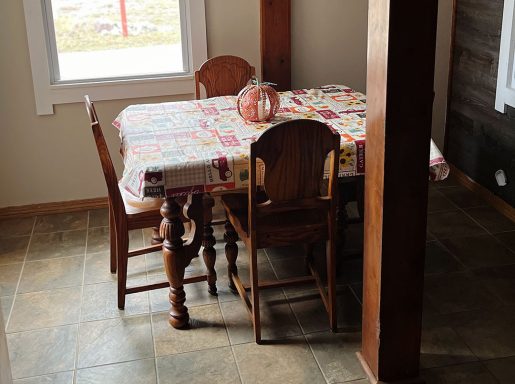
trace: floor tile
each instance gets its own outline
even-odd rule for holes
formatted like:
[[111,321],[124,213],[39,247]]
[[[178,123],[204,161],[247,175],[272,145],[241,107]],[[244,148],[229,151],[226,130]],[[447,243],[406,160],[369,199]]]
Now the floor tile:
[[[92,284],[106,282],[117,282],[117,275],[110,272],[110,256],[109,252],[100,252],[102,253],[87,254],[86,257],[84,279],[85,284]],[[145,259],[143,256],[129,258],[127,272],[128,281],[136,279],[140,279],[145,277]]]
[[109,217],[108,208],[101,208],[99,209],[90,210],[89,212],[89,228],[109,226]]
[[426,245],[425,266],[425,274],[438,273],[442,273],[460,271],[464,269],[463,265],[445,248],[438,242],[430,242]]
[[162,357],[157,358],[157,367],[160,384],[188,384],[193,383],[204,384],[228,384],[232,383],[237,384],[241,383],[235,361],[230,347],[217,348]]
[[484,200],[474,193],[462,186],[454,186],[456,187],[443,188],[439,190],[443,195],[459,207],[464,208],[483,206],[488,205]]
[[437,189],[431,189],[430,187],[428,194],[428,212],[448,211],[456,209],[456,205],[450,201],[447,197],[445,197],[443,193]]
[[[109,227],[98,227],[94,228],[89,228],[88,230],[87,253],[109,252],[110,248],[110,244]],[[134,230],[129,232],[129,250],[131,250],[143,247],[143,236],[141,230]]]
[[74,212],[41,216],[37,217],[34,229],[34,233],[44,233],[57,232],[71,230],[87,229],[88,211],[80,211],[78,212]]
[[84,262],[84,256],[76,256],[72,257],[66,257],[55,259],[51,259],[36,261],[26,262],[19,285],[18,293],[36,292],[37,291],[76,286],[82,286]]
[[83,255],[85,251],[86,241],[86,230],[78,230],[76,231],[69,231],[44,234],[34,234],[31,240],[28,251],[27,258],[30,261],[79,255]]
[[0,220],[0,237],[22,236],[26,236],[31,235],[34,225],[35,217],[28,217],[24,218],[20,218],[6,219]]
[[20,236],[18,237],[3,238],[0,242],[0,265],[19,263],[23,262],[25,258],[30,238],[30,236]]
[[433,213],[428,214],[427,221],[428,231],[439,239],[486,234],[486,231],[478,225],[464,213],[458,210],[454,211],[449,211]]
[[[302,291],[298,290],[297,292],[287,292],[287,297],[295,315],[299,322],[304,334],[321,331],[329,330],[329,319],[318,290],[310,290]],[[361,323],[362,311],[360,303],[354,294],[348,286],[342,286],[337,288],[337,305],[338,327],[339,331],[350,332],[361,330]]]
[[515,231],[515,223],[506,217],[490,206],[480,207],[476,208],[466,209],[465,212],[487,229],[489,232],[493,233],[509,231]]
[[140,384],[157,384],[157,379],[154,359],[147,359],[143,360],[138,360],[124,363],[114,364],[82,369],[77,370],[77,374],[76,384],[117,384],[121,383]]
[[23,378],[73,370],[74,364],[78,325],[69,325],[65,326],[10,334],[7,335],[7,340],[13,379]]
[[313,333],[306,336],[307,340],[320,367],[328,383],[339,383],[367,378],[355,353],[361,350],[361,332],[351,333],[338,333],[324,332],[322,333]]
[[217,304],[197,307],[193,307],[189,309],[190,322],[189,329],[181,330],[174,328],[168,323],[169,313],[152,314],[152,323],[156,357],[174,354],[225,346],[229,346],[229,342],[220,310]]
[[303,336],[294,338],[284,339],[271,345],[258,345],[254,343],[243,344],[234,346],[233,349],[243,384],[266,383],[300,383],[321,384],[326,382]]
[[502,302],[507,305],[515,305],[515,264],[493,268],[487,268],[474,271],[474,274],[492,294],[501,299]]
[[266,253],[271,262],[272,261],[283,259],[294,258],[299,258],[299,260],[303,260],[305,255],[305,250],[303,246],[299,246],[291,245],[293,246],[288,246],[269,248],[265,250]]
[[421,369],[431,368],[458,364],[478,360],[460,337],[451,327],[436,327],[434,328],[423,328],[422,333],[421,350],[420,363]]
[[509,231],[511,232],[499,233],[494,235],[494,237],[495,237],[513,251],[515,252],[515,231]]
[[[261,327],[262,340],[276,340],[294,336],[301,335],[302,332],[294,315],[283,293],[277,291],[274,295],[266,297],[266,299],[262,297],[260,301]],[[249,316],[244,303],[240,300],[236,301],[226,302],[220,304],[230,341],[232,345],[244,343],[253,342],[254,338],[252,322]]]
[[510,357],[508,358],[491,360],[483,362],[487,368],[494,376],[499,382],[499,384],[513,384],[515,376],[515,357]]
[[[208,287],[207,282],[197,282],[199,283],[186,284],[184,288],[186,295],[186,304],[188,308],[203,305],[218,303],[218,297],[211,295],[208,291]],[[159,312],[168,311],[170,307],[169,298],[169,288],[162,288],[164,289],[153,290],[149,292],[151,309],[152,312]],[[163,282],[167,281],[166,275],[155,275],[149,277],[149,282],[152,283]]]
[[426,275],[425,279],[424,294],[430,303],[439,313],[444,314],[484,308],[493,308],[502,304],[499,300],[484,288],[471,273],[463,272],[452,272],[454,273],[431,275]]
[[0,266],[0,296],[9,296],[15,294],[23,264],[12,264]]
[[17,295],[13,306],[10,320],[7,329],[8,333],[65,325],[74,324],[79,322],[80,307],[82,292],[82,287],[69,288],[40,292]]
[[154,357],[150,319],[148,315],[137,316],[81,323],[79,333],[79,343],[78,368],[85,368],[100,365],[123,362]]
[[515,356],[515,307],[504,307],[490,310],[482,310],[459,313],[452,315],[447,318],[448,323],[461,337],[477,357],[483,360]]
[[441,240],[442,242],[454,256],[456,256],[467,268],[477,268],[493,266],[497,266],[515,263],[515,253],[510,250],[491,235],[482,235],[478,236],[471,236]]
[[497,382],[490,372],[479,362],[471,363],[431,369],[421,371],[421,376],[425,381],[426,384],[497,384]]
[[73,384],[74,371],[70,371],[68,372],[63,372],[47,375],[34,377],[30,378],[15,380],[12,384]]
[[4,325],[8,323],[7,322],[11,309],[14,300],[14,296],[3,296],[5,297],[0,297],[0,309],[3,316],[4,321]]
[[[126,295],[125,302],[125,306],[124,310],[118,309],[117,283],[98,283],[100,284],[85,285],[84,289],[82,306],[81,321],[87,321],[102,320],[112,318],[123,317],[149,313],[149,300],[147,291]],[[135,281],[132,283],[146,284],[146,281]],[[129,287],[132,285],[130,281]]]

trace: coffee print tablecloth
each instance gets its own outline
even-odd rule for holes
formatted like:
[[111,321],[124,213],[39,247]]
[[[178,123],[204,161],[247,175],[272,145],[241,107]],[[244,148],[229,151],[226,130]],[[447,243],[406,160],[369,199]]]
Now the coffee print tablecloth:
[[[121,183],[122,187],[136,197],[153,197],[176,196],[210,191],[239,189],[248,186],[248,159],[250,143],[273,124],[290,119],[305,118],[318,120],[326,123],[341,134],[339,177],[365,174],[366,96],[345,86],[337,85],[328,85],[319,88],[281,92],[281,108],[273,120],[265,123],[246,123],[237,112],[235,95],[199,100],[153,104],[132,105],[123,110],[113,123],[120,131],[125,168]],[[437,147],[431,139],[431,150],[429,163],[431,180],[441,180],[448,176],[449,168]]]

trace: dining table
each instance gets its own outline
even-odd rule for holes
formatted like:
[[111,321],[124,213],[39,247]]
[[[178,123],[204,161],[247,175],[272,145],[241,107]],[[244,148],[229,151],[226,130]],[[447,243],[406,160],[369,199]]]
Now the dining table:
[[[124,170],[119,187],[135,201],[144,204],[145,200],[158,198],[163,200],[161,211],[163,218],[159,231],[160,236],[163,240],[163,253],[165,268],[170,285],[170,324],[176,328],[182,328],[188,326],[189,318],[184,289],[185,270],[193,258],[197,257],[202,245],[207,268],[207,278],[211,293],[216,293],[216,274],[214,267],[216,255],[210,211],[213,204],[212,195],[234,192],[248,187],[250,143],[274,124],[291,119],[310,119],[322,121],[340,134],[339,177],[344,178],[364,175],[366,166],[366,95],[343,85],[326,85],[321,87],[280,92],[280,107],[277,114],[267,122],[247,122],[240,116],[237,106],[237,96],[224,96],[198,100],[130,105],[119,114],[112,124],[119,129]],[[428,160],[429,178],[433,180],[444,180],[449,173],[449,166],[432,139],[428,144],[430,148],[430,156]],[[265,170],[263,165],[258,170],[257,180],[262,182]],[[188,232],[185,237],[184,221],[189,221]]]

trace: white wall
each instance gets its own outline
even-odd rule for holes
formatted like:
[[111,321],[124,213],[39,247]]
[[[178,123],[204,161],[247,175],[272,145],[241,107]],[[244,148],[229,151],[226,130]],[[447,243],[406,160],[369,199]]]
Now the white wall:
[[343,84],[362,92],[366,92],[367,34],[368,0],[292,0],[292,88],[308,88],[328,84]]
[[[0,168],[0,207],[72,200],[106,196],[106,189],[84,107],[82,103],[57,105],[53,116],[36,116],[22,0],[0,2]],[[295,89],[333,83],[342,83],[363,92],[366,91],[367,0],[292,0],[292,84]],[[259,0],[206,0],[206,14],[209,57],[230,53],[243,57],[253,64],[260,74]],[[171,97],[152,98],[97,102],[96,107],[120,175],[123,167],[117,153],[119,146],[117,131],[109,124],[123,108],[130,104],[177,100]],[[444,52],[437,58],[438,76],[437,95],[435,107],[434,131],[440,136],[445,110],[437,106],[445,105],[447,70],[444,69],[446,44],[439,44],[439,51]],[[440,0],[446,10],[443,25],[447,26],[450,19],[449,0]],[[451,40],[443,28],[439,33],[439,41]]]

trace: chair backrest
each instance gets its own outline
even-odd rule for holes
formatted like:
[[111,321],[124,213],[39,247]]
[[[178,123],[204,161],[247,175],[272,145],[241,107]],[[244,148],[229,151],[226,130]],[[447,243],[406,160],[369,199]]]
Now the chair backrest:
[[[95,108],[88,95],[85,95],[85,104],[93,133],[105,180],[111,205],[114,211],[125,214],[125,209],[118,185],[118,181],[115,169],[113,165],[106,141],[99,123]],[[115,214],[115,218],[119,215]]]
[[[250,163],[249,206],[249,227],[253,228],[252,217],[303,209],[335,209],[335,201],[334,196],[336,189],[340,142],[340,135],[322,122],[306,119],[287,121],[274,125],[261,135],[259,139],[251,144]],[[264,187],[269,201],[260,204],[256,202],[256,158],[261,159],[265,164]],[[323,179],[325,162],[329,153],[331,163],[329,175],[327,196],[321,196],[321,184]]]
[[248,82],[255,74],[255,68],[249,64],[246,60],[236,56],[225,55],[212,58],[203,63],[199,70],[195,72],[196,100],[200,99],[200,82],[204,85],[207,98],[218,96],[237,95],[241,89],[243,89]]

